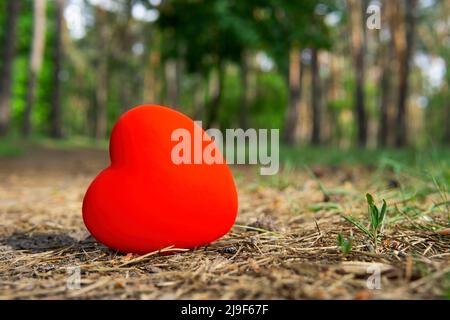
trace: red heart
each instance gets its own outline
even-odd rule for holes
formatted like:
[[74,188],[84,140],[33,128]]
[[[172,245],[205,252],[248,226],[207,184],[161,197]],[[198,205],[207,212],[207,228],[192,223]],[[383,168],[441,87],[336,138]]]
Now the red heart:
[[[125,253],[129,252],[142,254],[170,246],[178,248],[192,248],[210,243],[227,233],[234,223],[237,212],[237,194],[233,178],[225,162],[221,164],[175,164],[171,158],[172,148],[180,142],[171,140],[172,133],[175,129],[184,128],[194,137],[194,127],[201,128],[188,117],[171,109],[155,105],[143,105],[135,108],[123,114],[113,128],[110,141],[110,151],[111,165],[100,173],[89,186],[83,201],[83,218],[86,226],[95,239],[107,246]],[[208,145],[215,142],[203,142],[202,150]],[[215,145],[215,151],[220,152]]]

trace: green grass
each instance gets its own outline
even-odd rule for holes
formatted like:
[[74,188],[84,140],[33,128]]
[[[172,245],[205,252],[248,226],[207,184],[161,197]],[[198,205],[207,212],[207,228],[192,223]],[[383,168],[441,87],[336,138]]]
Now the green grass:
[[19,143],[15,140],[10,138],[0,138],[0,157],[16,157],[22,155],[25,151],[26,147],[23,143]]
[[103,149],[107,150],[109,142],[106,140],[98,140],[93,138],[80,136],[78,137],[72,137],[68,139],[53,139],[45,137],[41,137],[35,138],[31,141],[37,145],[53,148],[62,149],[90,148],[96,148]]
[[418,149],[409,148],[401,149],[367,149],[353,148],[341,149],[329,146],[320,146],[316,147],[306,146],[299,146],[295,147],[285,146],[280,146],[280,163],[286,165],[288,162],[290,166],[321,165],[335,166],[344,165],[363,165],[379,167],[388,167],[394,170],[400,170],[405,166],[416,166],[428,161],[438,162],[443,166],[450,166],[450,148],[440,148]]
[[[319,166],[329,166],[337,169],[343,166],[349,167],[360,166],[369,168],[372,172],[370,184],[379,189],[386,189],[389,183],[397,183],[401,198],[414,200],[438,192],[441,196],[441,202],[445,204],[449,200],[447,195],[450,188],[450,148],[446,147],[438,148],[432,146],[427,149],[415,149],[411,148],[399,149],[366,149],[354,148],[340,149],[328,146],[282,146],[280,148],[280,169],[278,174],[270,176],[260,176],[259,183],[282,189],[293,185],[292,174],[297,170],[306,170],[312,178],[318,182],[320,188],[324,195],[337,194],[341,190],[328,190],[314,174],[312,168]],[[413,178],[420,182],[419,184],[411,183],[405,183],[405,176],[410,180]],[[256,164],[255,169],[260,167]]]
[[382,231],[383,226],[387,209],[387,205],[384,199],[382,201],[382,206],[379,208],[375,205],[373,197],[371,194],[367,193],[366,196],[368,208],[368,215],[370,223],[369,224],[369,228],[365,227],[365,223],[357,220],[351,216],[347,216],[343,215],[344,219],[351,223],[370,238],[372,239],[376,250],[379,238]]
[[11,135],[0,139],[0,157],[16,157],[25,153],[28,148],[37,146],[58,149],[67,150],[81,148],[95,148],[107,150],[108,146],[108,140],[98,140],[86,137],[75,137],[60,139],[55,139],[39,136],[33,136],[27,139],[21,137],[17,135]]
[[444,297],[442,298],[449,300],[450,300],[450,273],[447,273],[444,277],[443,285]]
[[348,255],[350,252],[352,248],[353,237],[351,236],[347,239],[345,239],[343,235],[339,233],[337,237],[337,243],[340,248],[342,253],[344,257]]

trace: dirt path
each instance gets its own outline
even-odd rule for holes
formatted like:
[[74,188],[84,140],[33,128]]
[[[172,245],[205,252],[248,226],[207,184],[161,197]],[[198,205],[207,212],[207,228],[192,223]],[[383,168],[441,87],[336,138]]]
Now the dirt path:
[[[105,151],[80,149],[70,151],[40,148],[32,148],[23,156],[16,158],[0,158],[0,299],[67,298],[173,299],[184,298],[255,299],[342,298],[359,299],[382,298],[441,298],[445,293],[445,281],[448,282],[450,245],[447,236],[424,230],[411,230],[410,223],[420,224],[419,220],[402,224],[396,223],[388,228],[381,248],[375,253],[365,237],[353,228],[355,240],[352,252],[344,259],[336,244],[337,233],[349,236],[352,226],[340,217],[340,213],[365,214],[364,192],[371,191],[371,172],[356,168],[313,168],[329,193],[323,191],[318,182],[305,172],[291,172],[275,178],[260,180],[253,169],[238,169],[234,171],[239,191],[240,210],[237,224],[228,235],[207,247],[171,255],[154,254],[142,257],[118,254],[96,243],[88,234],[81,219],[81,202],[85,191],[92,178],[109,162]],[[381,272],[379,289],[370,290],[366,281],[374,280],[377,270]],[[393,190],[387,190],[383,195],[391,204],[397,201]],[[433,200],[431,195],[420,204],[425,210]]]

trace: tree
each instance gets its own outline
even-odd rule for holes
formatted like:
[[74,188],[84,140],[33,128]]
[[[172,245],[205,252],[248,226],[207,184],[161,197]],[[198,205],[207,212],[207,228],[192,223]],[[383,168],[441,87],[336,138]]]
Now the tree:
[[214,82],[213,92],[212,96],[207,107],[208,112],[205,124],[205,128],[210,128],[214,125],[217,120],[219,111],[220,103],[223,97],[225,73],[225,61],[219,61],[217,69],[217,80],[215,84]]
[[297,47],[293,47],[291,50],[289,60],[289,101],[288,108],[286,113],[284,134],[283,137],[284,143],[291,145],[295,143],[295,134],[297,126],[299,109],[301,94],[303,75],[303,70],[301,58],[301,50]]
[[23,121],[22,133],[27,137],[31,131],[31,114],[34,102],[37,77],[41,68],[44,53],[45,37],[46,11],[46,0],[34,0],[34,13],[32,46],[30,56],[27,93],[27,98]]
[[[411,58],[414,46],[415,38],[415,18],[417,6],[417,0],[409,0],[405,5],[404,24],[398,26],[399,28],[396,34],[397,50],[399,65],[399,89],[397,106],[395,143],[398,148],[406,145],[407,139],[406,116],[406,103],[408,95],[409,77],[411,65]],[[400,1],[396,1],[398,13],[401,13],[400,5],[401,5]]]
[[63,18],[64,0],[55,0],[56,12],[56,17],[54,50],[53,54],[54,64],[53,81],[52,96],[50,118],[50,126],[51,124],[50,133],[51,137],[56,138],[62,138],[62,115],[61,92],[61,75],[63,55],[62,43],[63,23]]
[[133,99],[133,94],[136,90],[136,85],[133,79],[137,78],[132,66],[133,62],[132,46],[135,39],[132,29],[133,24],[132,13],[134,0],[123,0],[119,3],[122,4],[122,8],[121,12],[117,14],[117,20],[115,23],[113,34],[117,36],[116,40],[117,44],[112,45],[111,48],[115,57],[116,57],[119,80],[120,81],[119,94],[120,111],[124,112],[132,107]]
[[350,15],[351,50],[355,76],[354,109],[358,129],[357,138],[358,145],[362,147],[366,145],[367,141],[367,119],[365,107],[365,96],[364,92],[365,74],[365,67],[364,63],[365,51],[365,38],[363,26],[363,21],[362,17],[363,11],[362,5],[363,1],[359,0],[347,0]]
[[[329,48],[331,45],[328,26],[324,23],[324,16],[331,8],[330,3],[326,1],[321,2],[310,0],[299,2],[287,0],[276,1],[272,0],[269,4],[267,12],[272,12],[259,29],[261,33],[261,37],[264,43],[264,47],[276,62],[278,67],[287,77],[289,92],[288,106],[286,110],[285,117],[283,139],[285,143],[290,144],[295,143],[295,135],[299,121],[299,108],[301,99],[303,74],[301,60],[301,49],[310,47],[318,49],[323,48]],[[316,8],[320,4],[323,12],[316,12]]]
[[161,83],[158,79],[158,72],[160,68],[160,53],[155,44],[156,42],[153,37],[148,40],[153,43],[152,44],[148,54],[147,65],[144,76],[144,100],[147,103],[156,103],[160,98],[160,89]]
[[[445,80],[446,81],[444,94],[446,97],[446,102],[444,106],[443,105],[444,111],[443,122],[444,132],[442,136],[442,142],[447,145],[450,145],[450,69],[448,65],[447,66]],[[450,50],[449,46],[443,45],[441,54],[449,61],[450,57]],[[444,2],[443,14],[444,18],[449,16],[450,12],[450,5],[448,2]],[[450,33],[450,26],[447,22],[446,32],[444,33],[444,37]]]
[[445,144],[450,145],[450,90],[448,82],[445,85],[444,95],[447,97],[445,105],[443,107],[444,110],[443,115],[443,120],[444,131],[442,137],[442,142]]
[[311,142],[312,144],[316,145],[320,143],[321,125],[320,94],[321,96],[320,83],[319,68],[318,55],[318,51],[315,47],[311,51],[311,103],[313,119]]
[[[392,80],[391,74],[394,66],[393,59],[394,61],[394,56],[393,52],[394,46],[393,37],[391,37],[387,43],[381,43],[379,49],[379,56],[381,60],[381,69],[382,67],[380,82],[380,90],[381,94],[380,103],[380,125],[378,135],[378,144],[384,147],[388,145],[388,140],[390,133],[390,127],[392,123],[391,118],[391,110]],[[390,30],[392,31],[392,25],[397,18],[393,9],[394,1],[386,0],[383,4],[384,15],[385,15],[391,26]]]
[[[438,2],[433,6],[421,11],[421,23],[417,29],[418,39],[417,44],[418,50],[429,53],[433,58],[441,58],[445,61],[450,61],[450,48],[448,45],[448,36],[450,33],[450,25],[446,22],[450,14],[450,3],[446,1]],[[424,121],[428,132],[433,138],[437,138],[445,145],[450,145],[450,69],[447,62],[445,73],[440,91],[432,92],[429,96],[429,102],[426,109]]]
[[[186,74],[199,74],[210,79],[215,88],[206,105],[206,116],[205,127],[209,127],[219,122],[220,107],[223,94],[226,67],[229,62],[239,64],[246,49],[252,49],[258,41],[258,36],[253,16],[254,3],[234,0],[197,1],[171,0],[173,1],[163,1],[159,9],[160,17],[157,22],[163,33],[164,43],[163,60],[168,61],[182,58]],[[214,81],[211,77],[215,77]]]
[[0,136],[4,135],[8,132],[10,119],[11,102],[12,66],[15,54],[16,40],[16,33],[17,21],[19,10],[20,0],[8,0],[7,5],[7,14],[5,28],[6,33],[5,38],[5,47],[2,59],[2,69],[0,72]]
[[342,71],[338,66],[338,61],[337,56],[334,52],[329,52],[329,75],[324,92],[327,96],[328,123],[329,127],[327,141],[338,145],[342,136],[342,131],[341,127],[339,123],[339,119],[341,108],[339,104],[342,89],[340,88],[339,83],[342,76]]
[[250,97],[249,78],[249,73],[251,72],[250,67],[250,57],[248,52],[244,51],[242,54],[240,64],[240,71],[241,93],[240,97],[239,120],[239,126],[245,130],[248,126],[248,110]]
[[94,134],[97,139],[102,139],[106,138],[107,128],[107,114],[108,92],[108,61],[109,57],[108,44],[108,40],[110,37],[109,31],[107,25],[107,12],[99,7],[95,7],[96,40],[97,49],[97,53],[95,58],[95,62],[97,66],[96,78],[95,101],[95,123]]
[[181,84],[181,80],[182,62],[179,57],[166,61],[165,67],[166,75],[167,96],[168,104],[172,108],[176,109],[180,107]]

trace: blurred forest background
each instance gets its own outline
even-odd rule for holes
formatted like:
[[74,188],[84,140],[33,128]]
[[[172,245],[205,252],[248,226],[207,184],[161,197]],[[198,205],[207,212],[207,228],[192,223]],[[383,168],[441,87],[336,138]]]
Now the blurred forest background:
[[391,147],[445,145],[450,143],[450,72],[448,65],[450,54],[450,2],[446,0],[397,0],[393,1],[341,0],[104,0],[2,0],[0,7],[0,136],[27,137],[47,136],[56,138],[87,137],[102,140],[106,139],[115,121],[127,109],[143,103],[153,103],[171,106],[203,122],[204,127],[280,128],[284,143],[319,144],[341,147]]

